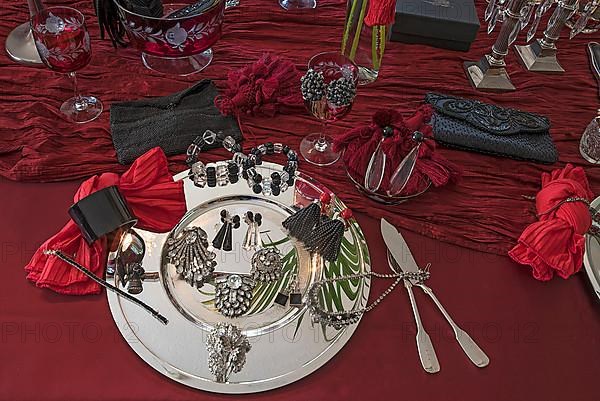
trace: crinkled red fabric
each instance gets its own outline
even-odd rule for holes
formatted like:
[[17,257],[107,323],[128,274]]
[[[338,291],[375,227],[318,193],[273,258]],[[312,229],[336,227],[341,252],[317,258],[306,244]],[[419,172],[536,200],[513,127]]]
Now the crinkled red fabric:
[[303,105],[299,82],[301,74],[292,62],[279,57],[275,57],[269,54],[265,54],[257,61],[240,69],[230,71],[222,94],[215,99],[215,105],[223,115],[235,115],[244,114],[273,116],[284,107],[297,107]]
[[358,182],[362,182],[370,160],[382,138],[383,127],[391,126],[394,131],[393,135],[382,142],[381,147],[386,156],[387,161],[380,192],[385,193],[389,189],[391,177],[395,169],[416,144],[412,137],[414,131],[421,131],[427,139],[421,144],[413,172],[401,195],[407,196],[426,190],[429,181],[436,187],[442,186],[450,182],[456,182],[461,174],[459,167],[445,158],[436,151],[436,145],[432,138],[432,129],[429,123],[432,113],[432,108],[428,105],[422,105],[413,116],[405,120],[400,112],[393,109],[380,110],[373,114],[371,122],[368,126],[359,126],[335,138],[334,149],[338,151],[344,151],[343,158],[349,172]]
[[587,204],[583,202],[566,202],[557,207],[560,202],[570,197],[580,197],[591,201],[594,196],[589,186],[584,169],[568,164],[565,168],[542,174],[542,188],[536,197],[536,209],[540,220],[528,226],[521,235],[516,246],[509,252],[509,256],[518,263],[531,266],[533,277],[543,282],[549,280],[556,274],[565,279],[578,272],[582,266],[585,247],[585,240],[584,235],[591,226],[591,216]]
[[[168,168],[167,160],[162,150],[157,147],[140,156],[122,176],[112,173],[106,173],[92,177],[82,183],[74,197],[75,202],[105,187],[117,185],[125,198],[132,212],[138,219],[137,227],[154,232],[164,232],[170,230],[186,212],[186,205],[182,182],[174,182]],[[100,277],[104,275],[107,256],[106,238],[102,238],[90,245],[85,241],[78,227],[73,221],[70,221],[55,235],[42,244],[26,267],[27,277],[39,287],[48,288],[59,293],[74,295],[94,294],[100,292],[100,286],[76,269],[56,257],[43,254],[44,250],[55,249],[73,257],[78,262]]]
[[[556,166],[550,166],[440,147],[435,151],[460,166],[463,172],[459,183],[431,189],[417,198],[396,206],[383,205],[366,198],[348,179],[342,162],[323,168],[300,162],[300,169],[329,188],[354,211],[378,218],[384,217],[398,227],[468,248],[504,255],[512,248],[526,225],[535,221],[530,202],[521,196],[538,192],[540,174],[570,163],[584,167],[593,190],[600,191],[600,169],[590,166],[579,154],[579,138],[597,110],[597,86],[590,69],[585,47],[593,35],[579,35],[569,41],[567,29],[561,32],[558,59],[567,72],[561,75],[536,74],[521,68],[513,48],[506,57],[507,69],[518,91],[505,93],[482,92],[472,88],[465,75],[462,62],[478,60],[490,51],[498,32],[488,35],[483,23],[468,53],[396,42],[387,42],[377,82],[359,87],[351,113],[327,128],[332,137],[369,122],[374,110],[391,107],[408,117],[423,100],[427,92],[445,93],[546,115],[552,123],[550,132],[559,152],[560,160]],[[227,73],[257,60],[266,52],[291,61],[301,71],[305,71],[309,59],[318,52],[340,49],[346,12],[347,0],[319,0],[317,9],[290,11],[281,8],[277,1],[244,0],[237,6],[226,10],[222,36],[212,48],[214,57],[210,65],[200,73],[183,77],[158,73],[143,67],[138,50],[132,47],[113,49],[109,40],[101,40],[91,0],[70,0],[69,5],[85,13],[93,50],[90,64],[78,72],[80,91],[100,97],[106,110],[98,119],[86,124],[73,124],[62,118],[59,107],[72,93],[71,84],[64,76],[46,69],[22,66],[9,60],[4,51],[0,52],[0,175],[16,181],[41,182],[81,179],[108,171],[123,172],[127,168],[118,163],[110,134],[109,109],[113,102],[163,96],[185,89],[201,79],[212,79],[220,90],[226,87]],[[302,108],[274,116],[241,115],[245,151],[264,142],[282,142],[297,150],[303,137],[320,129],[320,122]],[[29,19],[26,1],[8,0],[0,8],[0,38],[5,38],[16,25]],[[203,161],[223,160],[229,154],[223,149],[205,153]],[[169,158],[172,173],[186,168],[182,155]],[[482,17],[487,2],[477,0],[477,14]],[[525,44],[522,34],[515,44]]]

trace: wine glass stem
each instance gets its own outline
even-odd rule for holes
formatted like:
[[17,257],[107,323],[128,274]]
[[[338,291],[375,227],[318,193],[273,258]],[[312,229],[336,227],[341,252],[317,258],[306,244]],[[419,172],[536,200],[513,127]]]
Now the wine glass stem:
[[329,144],[327,142],[325,138],[325,132],[327,128],[327,122],[322,122],[322,129],[321,127],[319,138],[315,145],[316,150],[320,152],[324,152],[327,148]]
[[81,111],[86,109],[87,107],[87,102],[81,96],[78,89],[78,85],[77,81],[76,72],[71,72],[67,74],[72,78],[74,95],[75,102],[74,103],[75,108],[77,111]]

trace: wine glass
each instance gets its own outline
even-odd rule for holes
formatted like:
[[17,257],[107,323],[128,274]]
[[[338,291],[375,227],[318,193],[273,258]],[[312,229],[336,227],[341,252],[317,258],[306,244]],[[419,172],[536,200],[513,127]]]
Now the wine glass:
[[313,9],[317,7],[317,0],[279,0],[279,5],[284,9],[288,10],[307,9]]
[[31,18],[31,28],[37,50],[43,63],[51,70],[66,74],[72,78],[74,87],[74,96],[63,103],[60,108],[61,112],[70,120],[77,123],[83,123],[94,120],[101,114],[103,107],[99,99],[92,96],[83,96],[78,92],[76,75],[76,71],[86,66],[91,58],[91,51],[90,38],[86,28],[84,15],[74,8],[62,6],[45,8]]
[[340,153],[333,150],[333,139],[325,133],[328,123],[336,121],[348,114],[352,107],[355,95],[358,78],[358,67],[347,57],[337,52],[323,52],[312,57],[308,64],[309,71],[302,77],[301,89],[306,108],[318,119],[322,122],[321,132],[310,134],[303,139],[300,146],[300,152],[307,161],[315,165],[324,166],[335,163],[340,158]]

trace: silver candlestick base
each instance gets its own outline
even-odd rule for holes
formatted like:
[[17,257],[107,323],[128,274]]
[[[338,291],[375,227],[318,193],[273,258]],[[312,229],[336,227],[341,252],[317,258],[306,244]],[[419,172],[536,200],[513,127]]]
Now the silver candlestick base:
[[492,91],[499,92],[512,91],[516,90],[515,86],[512,83],[505,67],[506,66],[503,60],[498,61],[489,55],[485,55],[477,62],[464,62],[464,67],[466,74],[474,88],[483,91]]
[[39,65],[43,62],[40,59],[39,55],[34,43],[33,36],[30,29],[30,22],[26,22],[13,29],[6,38],[5,47],[6,51],[9,57],[16,62],[27,65]]
[[550,73],[564,73],[565,71],[558,61],[557,58],[557,51],[556,47],[543,47],[539,39],[528,45],[516,45],[515,47],[519,60],[527,70],[535,72]]

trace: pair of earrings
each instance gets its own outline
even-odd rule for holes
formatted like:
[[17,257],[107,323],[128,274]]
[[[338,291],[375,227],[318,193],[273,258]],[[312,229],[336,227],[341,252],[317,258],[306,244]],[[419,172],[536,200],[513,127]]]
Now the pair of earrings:
[[293,274],[292,278],[288,287],[279,292],[274,301],[277,304],[283,307],[285,307],[289,301],[290,306],[299,307],[303,306],[302,296],[299,285],[297,274]]
[[347,221],[352,217],[352,213],[350,209],[344,209],[334,218],[329,217],[331,197],[329,193],[323,193],[320,198],[319,202],[312,203],[292,215],[282,222],[283,227],[287,230],[290,236],[303,243],[305,249],[312,253],[315,253],[323,257],[326,261],[333,262],[337,259],[340,251],[342,239],[347,226]]
[[[220,213],[222,225],[216,235],[212,243],[215,249],[221,249],[224,251],[231,251],[233,247],[232,240],[232,230],[240,228],[240,217],[237,215],[231,215],[227,210],[223,209]],[[245,250],[249,251],[259,249],[261,244],[259,227],[262,223],[262,216],[259,212],[255,214],[249,210],[244,217],[244,221],[248,226],[242,247]]]
[[221,249],[224,251],[230,251],[233,249],[232,236],[232,230],[240,228],[240,217],[237,215],[231,215],[227,210],[223,209],[220,214],[222,225],[214,239],[212,244],[215,249]]

